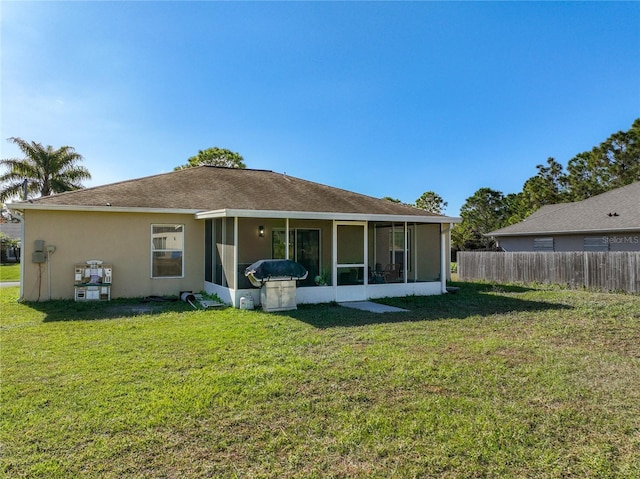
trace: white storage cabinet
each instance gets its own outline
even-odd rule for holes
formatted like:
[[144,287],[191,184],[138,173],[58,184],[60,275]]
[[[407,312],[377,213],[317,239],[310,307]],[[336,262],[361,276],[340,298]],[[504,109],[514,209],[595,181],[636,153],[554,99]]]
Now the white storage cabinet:
[[264,282],[261,288],[261,304],[263,311],[278,311],[293,310],[297,309],[296,296],[296,280],[273,280]]

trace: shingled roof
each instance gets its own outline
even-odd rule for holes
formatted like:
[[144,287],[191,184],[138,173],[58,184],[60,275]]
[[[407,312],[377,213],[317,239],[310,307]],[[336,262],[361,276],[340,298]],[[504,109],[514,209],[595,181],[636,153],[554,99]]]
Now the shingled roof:
[[584,233],[640,231],[640,182],[636,182],[578,202],[549,205],[542,208],[521,222],[486,234],[493,237],[550,234],[577,234]]
[[129,209],[203,212],[229,209],[278,212],[295,211],[311,212],[431,217],[436,221],[447,217],[404,205],[344,190],[266,170],[227,168],[208,166],[200,166],[157,175],[73,191],[13,204],[12,208],[63,209]]

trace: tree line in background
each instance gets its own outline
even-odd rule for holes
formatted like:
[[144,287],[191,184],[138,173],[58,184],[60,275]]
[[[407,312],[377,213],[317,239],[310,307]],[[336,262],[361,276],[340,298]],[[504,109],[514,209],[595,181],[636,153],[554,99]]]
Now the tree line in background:
[[463,221],[452,229],[452,246],[457,250],[491,249],[495,247],[493,240],[483,235],[494,230],[520,222],[543,206],[553,204],[579,201],[640,180],[640,117],[633,122],[629,131],[620,131],[613,134],[598,146],[577,155],[568,162],[566,169],[553,158],[548,158],[546,164],[536,165],[538,173],[526,181],[521,192],[504,195],[502,192],[486,187],[481,188],[464,202],[460,214]]
[[404,204],[438,214],[443,214],[448,203],[444,201],[442,197],[433,191],[426,191],[412,204],[403,203],[401,200],[390,197],[384,197],[381,199],[400,204]]
[[[461,209],[462,222],[452,229],[452,246],[457,250],[492,249],[494,242],[483,234],[521,221],[545,205],[583,200],[590,197],[640,180],[640,118],[635,120],[628,131],[619,131],[591,150],[578,154],[568,162],[566,169],[553,158],[549,158],[546,164],[536,165],[538,173],[526,181],[521,192],[508,194],[486,187],[481,188],[465,201]],[[65,145],[57,149],[33,141],[28,142],[19,138],[8,138],[24,153],[24,158],[1,159],[0,164],[8,170],[0,176],[0,201],[4,202],[12,198],[38,195],[43,196],[83,188],[81,181],[91,179],[89,171],[78,163],[84,158],[71,147]],[[223,148],[214,147],[201,150],[185,164],[174,168],[178,170],[203,165],[221,166],[235,168],[246,168],[243,157],[238,153]],[[442,215],[448,203],[434,191],[426,191],[411,206]],[[397,203],[402,201],[389,197],[382,198]]]

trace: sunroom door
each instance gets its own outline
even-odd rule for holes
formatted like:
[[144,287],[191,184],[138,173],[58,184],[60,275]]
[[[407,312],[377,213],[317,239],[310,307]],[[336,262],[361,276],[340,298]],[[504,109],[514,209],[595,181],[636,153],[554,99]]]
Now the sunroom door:
[[308,273],[306,280],[300,282],[300,286],[313,286],[315,283],[315,278],[320,272],[320,230],[316,229],[297,229],[295,237],[295,261],[301,264],[307,269]]
[[[311,286],[315,285],[315,278],[320,272],[320,229],[291,229],[289,232],[289,253],[288,258],[299,263],[307,269],[308,275],[306,279],[298,283],[298,286]],[[286,251],[286,231],[283,229],[274,229],[272,243],[272,259],[285,259]]]
[[366,274],[367,270],[365,261],[366,257],[366,232],[365,223],[337,223],[334,237],[336,256],[336,298],[337,302],[366,300],[366,285],[368,281]]

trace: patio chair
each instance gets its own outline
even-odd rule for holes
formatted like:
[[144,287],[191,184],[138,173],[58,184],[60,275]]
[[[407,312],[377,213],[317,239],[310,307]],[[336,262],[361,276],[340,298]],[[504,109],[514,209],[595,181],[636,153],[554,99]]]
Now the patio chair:
[[387,264],[383,272],[383,275],[385,282],[398,282],[402,280],[402,264]]

